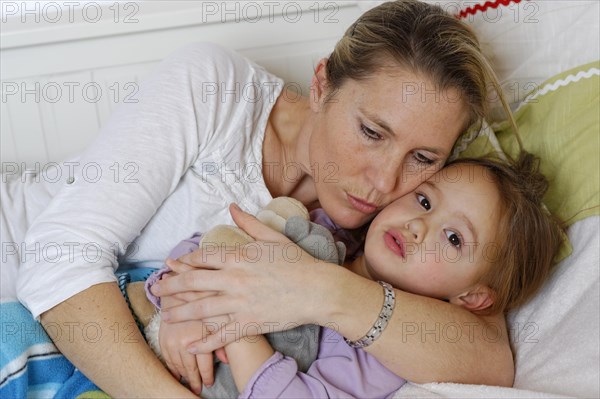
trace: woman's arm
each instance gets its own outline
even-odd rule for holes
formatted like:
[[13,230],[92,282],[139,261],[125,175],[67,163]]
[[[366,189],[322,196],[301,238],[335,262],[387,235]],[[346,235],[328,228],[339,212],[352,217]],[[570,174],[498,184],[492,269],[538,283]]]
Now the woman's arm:
[[[117,285],[113,283],[103,283],[91,287],[59,304],[41,315],[42,324],[47,328],[57,347],[70,361],[103,390],[112,397],[167,398],[197,398],[176,381],[159,361],[146,344],[136,325]],[[85,326],[93,326],[94,337],[90,337]],[[56,331],[62,331],[59,336]]]
[[[169,228],[176,229],[177,223],[169,213],[160,213],[166,204],[189,203],[191,188],[177,192],[177,188],[189,183],[190,168],[209,154],[204,148],[219,140],[220,113],[230,115],[230,110],[241,106],[235,102],[221,103],[218,96],[202,99],[203,82],[219,82],[219,76],[237,77],[227,52],[212,45],[193,44],[180,49],[161,63],[153,74],[140,85],[139,91],[131,101],[120,105],[91,145],[71,163],[77,165],[74,180],[64,173],[58,182],[43,182],[44,186],[28,185],[33,196],[38,191],[52,193],[52,199],[30,225],[23,243],[33,256],[23,257],[18,273],[17,292],[19,299],[37,319],[42,313],[46,325],[59,326],[68,332],[71,325],[82,326],[86,320],[102,327],[103,337],[96,343],[63,339],[57,346],[94,382],[112,394],[149,396],[161,391],[146,392],[137,390],[140,370],[149,370],[141,379],[168,392],[173,379],[151,355],[143,342],[114,342],[114,334],[128,335],[124,328],[133,322],[119,291],[94,289],[116,280],[114,274],[118,261],[155,259],[166,254],[174,238]],[[152,225],[161,227],[164,233],[153,238],[160,243],[153,248],[138,242],[140,235],[148,235]],[[104,296],[94,299],[94,293]]]
[[[448,382],[508,386],[512,386],[514,375],[514,363],[503,316],[480,317],[457,306],[434,299],[396,290],[396,305],[392,318],[383,334],[370,346],[365,349],[395,373],[410,381],[418,383],[437,382]],[[355,274],[333,268],[315,270],[314,281],[322,286],[315,290],[325,292],[324,309],[317,313],[320,318],[319,323],[332,320],[341,334],[351,340],[359,339],[369,330],[381,309],[383,298],[381,286]],[[329,291],[322,285],[335,280],[342,289]]]
[[[301,324],[314,323],[331,328],[352,340],[362,337],[372,325],[380,311],[383,300],[382,288],[377,283],[363,278],[343,268],[318,261],[304,253],[298,258],[297,251],[289,249],[292,243],[283,236],[260,224],[255,218],[232,207],[232,214],[237,224],[259,241],[237,253],[204,253],[197,251],[183,257],[179,261],[195,265],[207,265],[216,270],[194,270],[160,283],[153,291],[160,295],[196,290],[218,290],[219,295],[197,301],[169,310],[171,321],[202,319],[226,314],[231,321],[217,333],[192,346],[203,352],[208,352],[243,335],[244,326],[259,323],[266,331],[287,329],[294,323]],[[453,305],[396,290],[396,306],[393,317],[384,333],[374,344],[366,349],[396,374],[419,383],[440,381],[509,386],[513,384],[514,367],[505,324],[502,316],[483,318]]]

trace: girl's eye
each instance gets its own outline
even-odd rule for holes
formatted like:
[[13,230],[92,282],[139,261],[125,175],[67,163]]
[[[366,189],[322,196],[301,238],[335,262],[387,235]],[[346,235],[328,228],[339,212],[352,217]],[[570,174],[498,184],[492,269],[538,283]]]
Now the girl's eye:
[[435,163],[435,160],[428,157],[421,153],[417,152],[415,154],[414,152],[414,157],[417,161],[417,162],[428,165],[431,165]]
[[362,124],[361,125],[360,127],[363,134],[367,139],[372,140],[381,140],[383,137],[378,133]]
[[431,209],[431,205],[429,201],[425,196],[421,194],[417,194],[417,199],[420,204],[425,210],[429,210]]
[[448,231],[445,231],[446,236],[451,245],[452,245],[457,248],[461,248],[462,241],[459,234],[456,233],[450,230],[446,230]]

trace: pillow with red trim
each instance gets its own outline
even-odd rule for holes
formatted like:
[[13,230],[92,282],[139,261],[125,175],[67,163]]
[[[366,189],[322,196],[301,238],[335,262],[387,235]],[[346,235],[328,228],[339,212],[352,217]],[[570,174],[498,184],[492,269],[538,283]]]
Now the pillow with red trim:
[[[543,82],[553,76],[571,69],[600,59],[600,2],[595,0],[425,0],[429,3],[436,4],[469,24],[477,34],[484,52],[489,59],[498,76],[506,98],[514,109],[522,102],[528,94],[538,89]],[[504,120],[505,116],[497,99],[493,99],[494,103],[489,122]]]

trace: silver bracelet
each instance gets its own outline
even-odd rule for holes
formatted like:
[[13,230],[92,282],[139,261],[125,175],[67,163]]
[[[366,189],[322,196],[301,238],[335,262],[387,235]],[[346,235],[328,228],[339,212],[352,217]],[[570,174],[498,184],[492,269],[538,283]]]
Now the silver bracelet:
[[372,344],[375,340],[379,338],[386,327],[393,313],[395,306],[395,293],[391,285],[382,281],[377,282],[384,287],[384,302],[380,314],[374,324],[365,336],[355,341],[351,341],[345,338],[346,343],[353,348],[363,348]]

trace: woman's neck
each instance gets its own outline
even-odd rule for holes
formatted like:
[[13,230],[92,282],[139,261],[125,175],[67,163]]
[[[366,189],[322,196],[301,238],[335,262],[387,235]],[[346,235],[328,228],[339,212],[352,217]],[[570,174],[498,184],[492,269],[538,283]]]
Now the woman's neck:
[[[289,196],[297,199],[310,208],[317,200],[315,188],[306,159],[308,152],[308,141],[305,123],[310,117],[310,109],[308,103],[308,98],[290,94],[282,93],[278,98],[269,117],[263,145],[263,175],[268,189],[273,197],[282,196]],[[294,102],[287,100],[289,98],[296,98]]]

